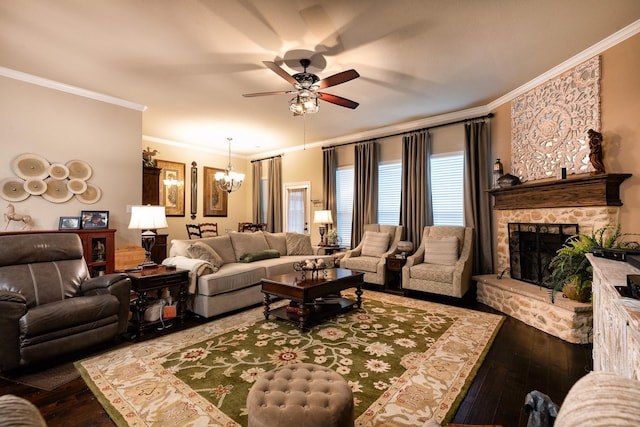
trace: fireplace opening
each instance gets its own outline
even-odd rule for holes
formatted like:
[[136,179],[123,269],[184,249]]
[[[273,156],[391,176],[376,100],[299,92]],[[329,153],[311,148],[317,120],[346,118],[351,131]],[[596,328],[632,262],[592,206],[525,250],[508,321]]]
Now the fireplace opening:
[[512,278],[549,288],[551,286],[548,279],[551,273],[549,267],[550,262],[567,238],[578,233],[578,224],[532,223],[508,223],[509,250],[510,260],[510,274]]

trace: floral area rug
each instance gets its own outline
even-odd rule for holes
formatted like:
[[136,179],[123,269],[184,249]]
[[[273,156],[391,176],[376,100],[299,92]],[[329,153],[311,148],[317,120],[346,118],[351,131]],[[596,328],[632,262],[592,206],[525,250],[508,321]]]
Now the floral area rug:
[[[302,362],[327,366],[343,376],[354,393],[356,426],[416,426],[428,420],[447,421],[452,417],[482,361],[502,321],[501,316],[365,290],[362,307],[336,316],[304,332],[281,320],[265,320],[260,307],[189,329],[81,361],[76,364],[84,379],[118,426],[247,426],[245,399],[251,386],[262,373],[279,366]],[[342,296],[353,297],[348,291]]]

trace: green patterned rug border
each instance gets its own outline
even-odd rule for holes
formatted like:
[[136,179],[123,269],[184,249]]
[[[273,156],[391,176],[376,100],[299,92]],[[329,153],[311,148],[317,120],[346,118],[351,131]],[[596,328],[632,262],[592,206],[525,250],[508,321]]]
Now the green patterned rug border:
[[[133,344],[123,349],[76,362],[76,367],[91,390],[116,424],[136,426],[163,425],[162,419],[171,418],[171,425],[208,425],[235,426],[239,425],[175,375],[170,365],[163,367],[167,357],[175,358],[176,353],[236,330],[242,325],[265,323],[261,306],[146,342]],[[426,311],[430,310],[455,319],[453,323],[427,351],[411,356],[411,366],[373,402],[356,420],[356,426],[399,425],[413,425],[431,418],[441,422],[448,422],[453,416],[483,361],[504,319],[502,316],[371,291],[364,291],[364,305],[368,300]],[[428,404],[438,407],[425,410],[419,406]],[[304,362],[314,363],[313,358]],[[394,417],[401,413],[404,417]],[[159,413],[160,419],[154,419]]]

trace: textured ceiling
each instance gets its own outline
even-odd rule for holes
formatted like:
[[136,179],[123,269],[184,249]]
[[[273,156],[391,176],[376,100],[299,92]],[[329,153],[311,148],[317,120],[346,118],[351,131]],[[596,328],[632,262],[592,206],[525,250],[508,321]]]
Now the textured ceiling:
[[[194,0],[0,0],[0,66],[148,106],[143,115],[143,135],[226,151],[228,137],[233,137],[233,152],[250,156],[321,141],[336,141],[377,128],[396,125],[454,111],[485,105],[531,80],[640,18],[640,0],[414,0],[328,0],[324,1],[262,0],[216,1]],[[302,70],[293,68],[301,57],[312,57],[311,70],[322,78],[353,67],[362,77],[324,91],[360,102],[355,111],[322,102],[319,114],[294,118],[288,109],[289,94],[246,99],[242,93],[289,90],[292,86],[261,63],[274,60],[291,74]]]

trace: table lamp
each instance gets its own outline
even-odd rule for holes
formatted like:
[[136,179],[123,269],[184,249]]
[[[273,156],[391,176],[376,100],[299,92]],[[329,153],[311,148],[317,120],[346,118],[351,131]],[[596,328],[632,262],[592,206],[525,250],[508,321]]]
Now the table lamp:
[[400,254],[401,258],[406,258],[409,252],[410,253],[413,249],[413,243],[410,241],[399,241],[397,245],[397,250]]
[[145,205],[141,206],[131,206],[131,217],[128,229],[138,229],[142,230],[142,246],[145,250],[146,259],[140,266],[143,268],[154,267],[158,265],[151,260],[151,250],[155,243],[156,234],[154,230],[160,228],[168,228],[165,212],[165,206],[160,206]]
[[319,231],[321,238],[320,245],[325,245],[324,235],[327,229],[325,225],[333,223],[332,214],[330,210],[319,210],[314,212],[314,223],[321,224],[319,227]]

